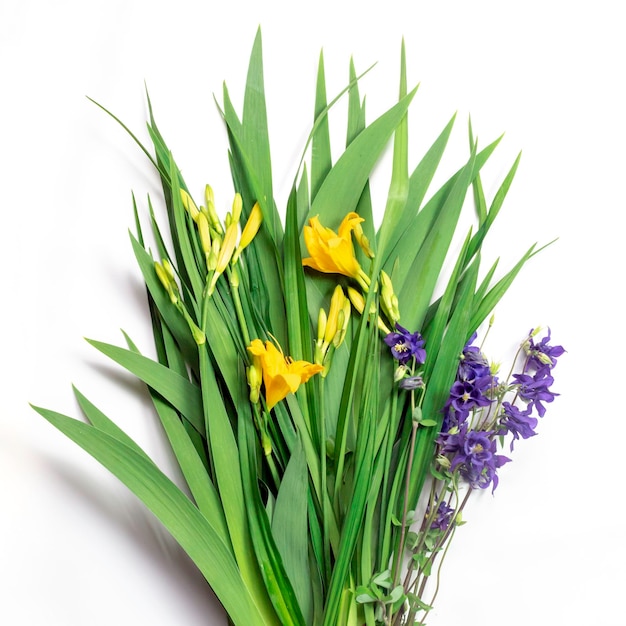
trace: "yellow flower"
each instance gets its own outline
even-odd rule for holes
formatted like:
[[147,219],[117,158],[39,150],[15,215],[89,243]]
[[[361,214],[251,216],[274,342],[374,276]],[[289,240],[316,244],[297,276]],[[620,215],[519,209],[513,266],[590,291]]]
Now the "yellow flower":
[[349,212],[343,220],[337,234],[330,228],[322,226],[317,216],[309,219],[309,225],[304,227],[304,238],[310,257],[303,259],[302,264],[324,273],[336,273],[358,279],[363,276],[363,272],[355,256],[351,235],[353,231],[364,219],[354,212]]
[[272,343],[267,340],[264,345],[261,340],[255,338],[247,349],[260,363],[262,371],[267,407],[269,411],[290,393],[295,393],[301,383],[306,383],[313,375],[322,371],[324,366],[303,361],[294,361],[288,357],[286,358],[280,350]]

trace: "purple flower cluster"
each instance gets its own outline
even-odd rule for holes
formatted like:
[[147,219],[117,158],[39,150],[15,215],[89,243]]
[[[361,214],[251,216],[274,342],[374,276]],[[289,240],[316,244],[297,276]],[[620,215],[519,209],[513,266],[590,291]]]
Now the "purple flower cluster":
[[442,453],[452,455],[450,470],[453,472],[458,469],[460,476],[469,483],[470,487],[484,489],[493,484],[494,491],[498,483],[497,469],[511,460],[504,456],[496,454],[496,441],[493,437],[494,431],[470,430],[465,422],[461,427],[446,435],[441,451]]
[[[511,452],[516,441],[534,436],[538,420],[533,414],[534,410],[542,418],[546,410],[544,403],[552,402],[557,395],[549,389],[554,382],[551,372],[558,359],[565,351],[562,346],[550,346],[550,333],[536,344],[533,338],[536,333],[532,330],[524,344],[527,356],[522,372],[514,375],[510,386],[499,385],[480,349],[472,345],[475,335],[470,340],[463,350],[455,381],[451,388],[449,397],[444,408],[444,419],[439,439],[440,453],[449,459],[451,473],[457,472],[473,488],[486,488],[492,484],[494,490],[498,483],[497,469],[511,459],[496,453],[496,437],[511,435]],[[482,419],[470,427],[468,418],[471,413],[496,402],[500,402],[498,414],[486,419]],[[515,393],[515,400],[511,402],[502,400],[508,390]],[[514,404],[517,398],[526,403],[522,410]]]
[[391,348],[392,355],[401,365],[405,365],[413,358],[418,366],[425,363],[426,357],[426,352],[424,348],[425,342],[419,332],[411,333],[400,325],[396,323],[396,332],[392,332],[386,335],[384,339],[385,343]]
[[[450,525],[455,511],[454,507],[450,506],[445,501],[441,501],[438,506],[436,514],[430,525],[430,530],[435,530],[446,531]],[[425,513],[427,518],[430,514],[430,506]]]
[[558,394],[551,391],[550,387],[554,381],[551,371],[557,365],[557,360],[565,351],[561,345],[553,346],[549,345],[551,334],[549,328],[546,336],[538,344],[534,342],[535,329],[532,329],[524,345],[527,357],[522,373],[513,374],[513,386],[519,397],[527,404],[524,411],[507,402],[502,402],[502,416],[499,423],[500,427],[499,435],[512,434],[511,450],[513,450],[514,442],[520,438],[526,439],[536,434],[535,429],[538,422],[537,418],[531,415],[534,409],[541,418],[545,415],[546,409],[543,403],[551,403]]
[[478,347],[471,345],[477,336],[474,334],[467,343],[462,352],[455,381],[451,388],[449,398],[444,408],[444,419],[443,430],[447,431],[454,426],[460,426],[468,417],[473,410],[491,405],[492,399],[487,395],[497,382],[492,375],[487,360]]

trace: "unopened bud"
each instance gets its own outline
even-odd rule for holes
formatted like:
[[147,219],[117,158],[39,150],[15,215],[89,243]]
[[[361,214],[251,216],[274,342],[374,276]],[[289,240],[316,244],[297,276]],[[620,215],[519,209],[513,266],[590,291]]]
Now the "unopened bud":
[[333,344],[335,348],[338,348],[343,342],[347,333],[347,330],[351,314],[351,303],[345,296],[342,310],[339,315],[338,330],[333,340]]
[[318,326],[317,339],[318,343],[322,343],[324,339],[327,322],[327,316],[324,308],[320,308],[318,315]]
[[272,445],[270,437],[264,429],[261,433],[261,443],[265,456],[270,456],[272,453]]
[[330,344],[333,340],[339,326],[338,321],[338,316],[343,307],[343,303],[345,298],[343,291],[340,285],[337,285],[332,295],[331,300],[327,323],[324,336],[325,343]]
[[198,215],[196,222],[198,227],[198,231],[202,248],[206,257],[210,254],[212,247],[209,222],[207,216],[201,211]]
[[260,393],[260,389],[262,381],[262,376],[260,366],[253,364],[248,367],[246,371],[248,384],[250,389],[249,397],[251,402],[256,405],[259,401]]
[[442,455],[438,455],[436,458],[438,465],[444,469],[450,469],[451,465],[451,464],[450,460],[446,457]]
[[227,228],[222,244],[221,244],[217,260],[216,273],[220,274],[224,272],[230,261],[234,252],[238,233],[238,223],[234,220]]
[[191,197],[186,190],[180,188],[180,193],[182,204],[185,209],[190,215],[194,222],[197,221],[198,216],[200,212],[199,211],[195,203]]
[[171,281],[175,281],[175,273],[171,264],[168,259],[164,258],[163,260],[162,258],[162,263],[163,267],[167,273]]
[[240,219],[242,210],[242,198],[240,194],[236,193],[233,201],[232,208],[232,218],[234,222],[238,223]]
[[356,310],[362,315],[365,305],[365,301],[361,293],[360,293],[353,288],[349,286],[347,290],[348,292],[348,297],[350,301]]
[[212,188],[209,184],[206,184],[205,189],[205,203],[208,208],[209,204],[213,204],[214,206],[214,192]]
[[364,233],[361,223],[357,223],[353,231],[358,244],[366,255],[371,259],[373,259],[375,255],[370,246],[369,241],[367,237]]
[[215,271],[217,265],[217,261],[221,243],[219,239],[213,239],[212,243],[211,250],[207,258],[207,267],[209,271]]
[[241,253],[252,241],[258,232],[263,218],[260,206],[257,201],[253,207],[241,235],[239,244],[235,253],[233,261],[235,262]]
[[399,365],[396,369],[394,373],[394,382],[398,382],[405,378],[407,374],[408,370],[407,369],[404,365]]

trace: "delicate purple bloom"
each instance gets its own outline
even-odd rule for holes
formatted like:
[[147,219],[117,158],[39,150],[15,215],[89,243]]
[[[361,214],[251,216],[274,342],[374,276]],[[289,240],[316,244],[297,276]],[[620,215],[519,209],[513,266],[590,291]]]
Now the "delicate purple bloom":
[[[447,504],[447,503],[443,501],[439,503],[435,519],[431,522],[430,529],[433,530],[437,529],[441,531],[447,530],[452,520],[455,509]],[[429,509],[427,509],[426,514],[429,515]]]
[[450,395],[444,409],[443,431],[447,432],[450,428],[460,426],[467,418],[472,410],[489,405],[493,401],[486,395],[496,383],[495,379],[491,374],[488,362],[478,347],[470,345],[476,339],[476,333],[474,333],[463,349],[457,372],[456,379],[450,390]]
[[466,480],[472,488],[479,488],[484,489],[493,484],[492,492],[497,487],[498,483],[497,469],[510,460],[505,456],[496,454],[496,441],[492,439],[493,431],[480,431],[468,430],[467,424],[463,424],[457,432],[445,435],[441,453],[452,454],[450,470],[454,472],[458,470],[462,478]]
[[400,325],[396,324],[396,332],[389,333],[384,339],[385,343],[390,347],[393,357],[399,361],[403,365],[407,364],[411,358],[415,359],[416,364],[420,365],[424,363],[426,358],[426,352],[424,348],[424,340],[419,332],[411,333]]
[[554,380],[550,373],[550,366],[544,365],[532,376],[528,374],[514,374],[515,383],[519,385],[518,393],[522,399],[533,404],[536,408],[539,416],[543,417],[546,410],[542,403],[545,402],[551,403],[558,394],[554,393],[549,390],[549,386],[553,384]]
[[452,386],[450,390],[450,404],[457,412],[467,412],[479,407],[488,406],[492,401],[483,395],[483,390],[472,382],[458,380]]
[[469,410],[458,410],[453,408],[449,399],[443,410],[444,416],[442,426],[442,432],[447,432],[454,427],[459,427],[466,421],[469,416],[470,412]]
[[476,333],[474,333],[464,348],[462,352],[457,374],[457,379],[462,380],[473,381],[482,379],[490,382],[491,374],[489,364],[484,354],[480,351],[479,347],[470,344],[476,339]]
[[546,365],[553,367],[557,364],[557,358],[561,356],[565,351],[563,347],[559,345],[550,347],[549,343],[551,336],[551,330],[548,328],[546,336],[542,338],[540,342],[535,343],[532,336],[535,329],[531,330],[529,334],[529,345],[527,349],[529,356],[529,362],[533,364],[536,368],[541,368]]
[[424,388],[425,384],[421,376],[411,376],[401,379],[399,383],[399,387],[406,390],[412,390],[420,388]]
[[500,435],[512,434],[513,438],[510,445],[510,450],[513,452],[514,442],[520,438],[526,439],[537,434],[534,429],[536,428],[538,422],[537,418],[531,416],[532,405],[527,406],[525,410],[523,411],[508,402],[503,402],[502,406],[503,410],[503,416],[500,421],[500,425],[502,429],[497,432]]

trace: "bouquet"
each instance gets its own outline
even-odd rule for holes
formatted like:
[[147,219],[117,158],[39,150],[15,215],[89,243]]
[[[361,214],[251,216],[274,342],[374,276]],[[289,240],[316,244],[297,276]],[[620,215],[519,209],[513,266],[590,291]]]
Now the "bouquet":
[[[259,30],[251,53],[242,116],[238,115],[225,86],[220,110],[229,137],[228,157],[235,191],[231,210],[222,218],[210,184],[200,200],[187,186],[150,110],[148,129],[153,151],[146,149],[126,126],[161,177],[167,221],[134,205],[136,229],[130,240],[145,284],[157,359],[146,357],[127,335],[125,348],[90,340],[94,347],[144,382],[186,484],[179,488],[106,414],[75,389],[84,422],[37,406],[35,410],[123,481],[153,512],[198,567],[235,626],[359,626],[425,624],[439,588],[440,569],[470,497],[479,490],[496,490],[499,472],[519,440],[531,437],[553,398],[553,369],[565,349],[552,343],[550,330],[533,329],[519,334],[519,349],[504,369],[490,362],[483,349],[493,310],[526,262],[541,249],[532,244],[515,265],[498,275],[496,261],[482,268],[481,247],[501,208],[519,164],[517,158],[492,199],[485,197],[479,173],[499,142],[479,148],[470,128],[468,160],[436,191],[429,190],[455,122],[452,118],[409,174],[408,110],[416,91],[407,87],[404,45],[401,56],[398,101],[368,125],[353,63],[346,88],[331,101],[327,100],[323,56],[319,62],[312,129],[283,212],[274,203]],[[393,143],[391,178],[382,220],[376,227],[369,186],[372,172],[389,142]],[[346,151],[334,162],[331,157],[329,111],[341,96],[348,99]],[[455,252],[453,243],[468,196],[473,200],[474,224]]]

